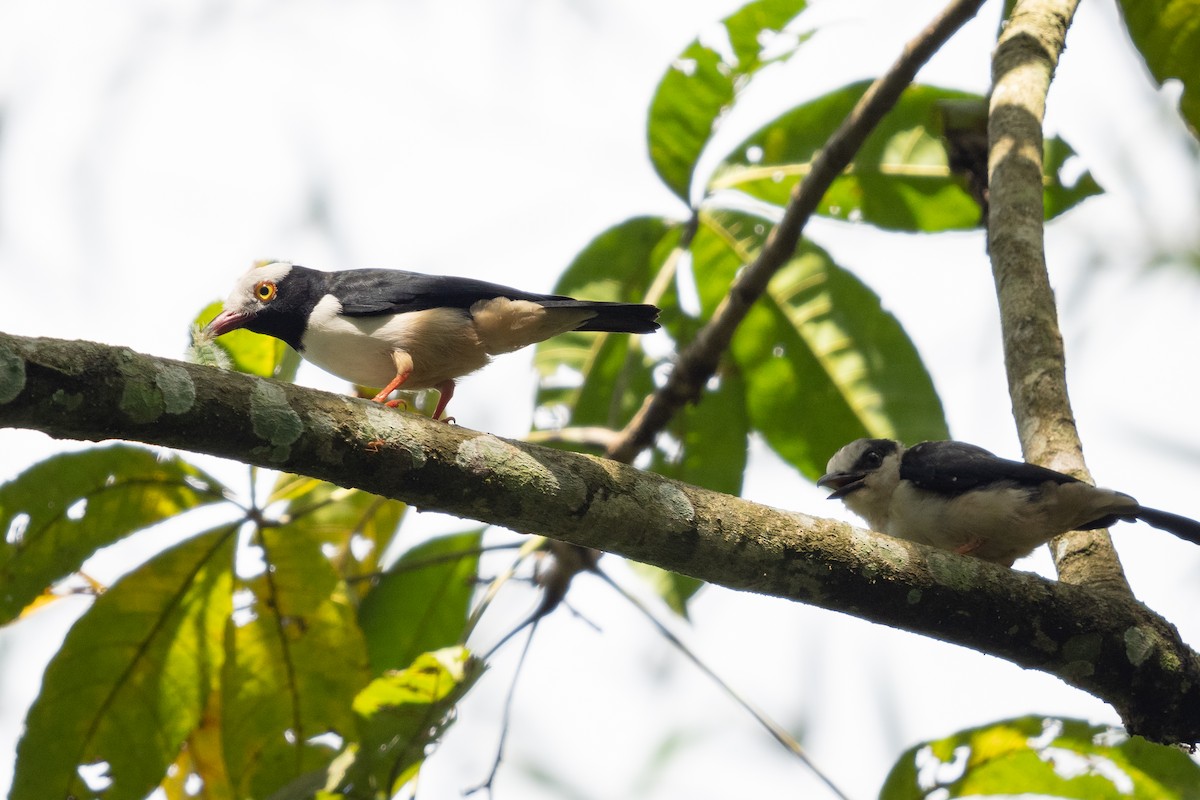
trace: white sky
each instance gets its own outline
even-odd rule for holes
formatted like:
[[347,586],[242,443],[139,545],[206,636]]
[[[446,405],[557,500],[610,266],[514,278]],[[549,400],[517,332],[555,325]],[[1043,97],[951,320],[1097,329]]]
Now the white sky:
[[[256,258],[279,257],[318,267],[390,266],[487,278],[544,291],[583,243],[608,225],[638,213],[683,214],[644,156],[645,109],[658,79],[674,55],[707,24],[738,5],[717,0],[464,2],[125,2],[11,0],[0,6],[0,328],[11,333],[94,339],[172,358],[182,355],[188,322]],[[1072,398],[1096,479],[1163,508],[1199,517],[1200,430],[1195,413],[1199,273],[1182,262],[1196,250],[1200,170],[1166,98],[1156,93],[1119,33],[1111,2],[1083,3],[1050,102],[1050,125],[1068,138],[1109,193],[1062,220],[1049,234],[1049,252],[1066,335]],[[521,682],[500,797],[824,797],[809,776],[602,586],[585,577],[570,599],[602,633],[561,611],[543,625]],[[873,796],[898,753],[921,739],[1028,712],[1117,721],[1110,708],[1052,678],[964,650],[824,611],[710,587],[695,604],[692,640],[711,665],[787,726],[802,729],[813,756],[852,797]],[[876,289],[913,335],[941,391],[955,436],[1018,455],[1003,377],[991,281],[978,234],[901,238],[826,221],[810,233]],[[885,67],[941,3],[823,0],[816,10],[827,27],[787,67],[758,81],[719,139],[730,144],[780,110]],[[1200,646],[1200,551],[1145,526],[1122,525],[1115,536],[1136,592]],[[514,646],[495,663],[421,781],[421,797],[449,797],[484,778],[492,755]],[[0,634],[0,753],[11,753],[42,668],[81,605],[64,603]],[[461,384],[453,410],[463,425],[514,437],[528,430],[534,379],[528,352],[509,356]],[[998,3],[922,73],[926,82],[984,92]],[[845,512],[758,446],[744,494],[751,500],[849,519]],[[70,445],[20,430],[0,432],[0,480]],[[493,618],[494,632],[525,614],[533,598],[516,592]],[[408,537],[466,525],[424,514]],[[244,485],[243,468],[197,458],[229,483]],[[306,366],[299,381],[337,390],[340,382]],[[101,579],[117,574],[119,553],[96,564]],[[1043,552],[1017,566],[1052,575]],[[537,783],[529,770],[547,772],[568,789]],[[0,786],[10,781],[11,762],[1,760]]]

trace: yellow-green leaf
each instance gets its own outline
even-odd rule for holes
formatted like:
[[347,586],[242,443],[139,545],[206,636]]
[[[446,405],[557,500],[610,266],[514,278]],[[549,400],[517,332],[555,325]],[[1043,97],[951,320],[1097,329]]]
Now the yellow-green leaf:
[[81,777],[79,767],[90,767],[92,779],[108,785],[103,795],[108,800],[142,798],[161,781],[187,735],[197,726],[224,661],[223,635],[231,607],[232,559],[236,530],[236,526],[214,530],[162,552],[114,585],[76,622],[47,669],[40,694],[27,715],[25,733],[19,744],[11,800],[39,800],[97,795]]
[[197,316],[193,323],[193,343],[189,351],[190,360],[206,364],[213,360],[208,353],[209,348],[216,347],[224,351],[236,371],[268,378],[275,378],[290,382],[294,380],[299,363],[299,355],[279,339],[243,329],[231,331],[214,339],[206,333],[205,326],[220,313],[223,307],[222,301],[215,301],[204,308]]
[[354,699],[353,708],[359,722],[360,740],[355,762],[348,772],[355,787],[355,796],[391,796],[413,777],[425,757],[427,746],[439,739],[454,719],[452,712],[455,705],[481,673],[481,665],[464,647],[451,647],[418,656],[407,669],[390,672],[372,682]]

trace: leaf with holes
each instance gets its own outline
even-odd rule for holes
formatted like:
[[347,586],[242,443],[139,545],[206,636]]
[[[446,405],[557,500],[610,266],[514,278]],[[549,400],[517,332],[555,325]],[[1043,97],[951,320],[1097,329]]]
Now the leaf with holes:
[[382,497],[358,489],[346,489],[324,481],[317,481],[309,490],[294,496],[287,504],[285,514],[291,529],[305,533],[330,548],[327,554],[344,580],[379,571],[378,560],[392,542],[407,509],[403,502]]
[[222,501],[224,489],[218,481],[175,456],[163,456],[142,448],[119,445],[54,456],[35,465],[0,487],[0,530],[6,533],[0,552],[0,622],[9,622],[54,582],[80,569],[83,563],[99,549],[133,533],[196,507]]
[[1028,716],[969,729],[940,740],[920,744],[905,752],[891,771],[880,794],[881,800],[917,800],[935,795],[943,798],[1037,796],[1089,800],[1124,800],[1128,798],[1175,798],[1189,800],[1200,798],[1200,767],[1177,748],[1155,744],[1115,729],[1079,721]]
[[205,533],[161,553],[117,582],[76,622],[47,669],[40,693],[26,717],[26,730],[19,744],[11,800],[99,796],[81,777],[80,767],[94,771],[93,780],[108,784],[102,796],[110,800],[144,797],[160,782],[187,735],[197,726],[225,659],[224,634],[231,607],[232,562],[237,526],[229,526]]

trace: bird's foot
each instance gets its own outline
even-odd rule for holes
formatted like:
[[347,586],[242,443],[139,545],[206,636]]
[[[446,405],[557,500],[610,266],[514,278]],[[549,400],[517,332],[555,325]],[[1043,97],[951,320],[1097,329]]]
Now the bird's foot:
[[971,555],[981,548],[985,543],[984,539],[976,537],[971,539],[967,542],[954,548],[954,552],[961,555]]

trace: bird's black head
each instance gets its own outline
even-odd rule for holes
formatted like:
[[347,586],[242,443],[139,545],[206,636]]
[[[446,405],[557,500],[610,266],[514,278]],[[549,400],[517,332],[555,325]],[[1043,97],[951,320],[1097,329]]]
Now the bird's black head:
[[284,262],[275,262],[255,267],[241,277],[226,302],[222,313],[208,324],[208,330],[215,336],[240,328],[278,338],[298,351],[311,313],[325,293],[325,273]]
[[817,481],[817,485],[823,487],[831,487],[835,490],[829,495],[829,499],[840,499],[853,492],[864,487],[866,478],[881,467],[888,456],[897,453],[901,445],[894,440],[884,439],[863,439],[856,440],[842,447],[828,462],[826,474]]

